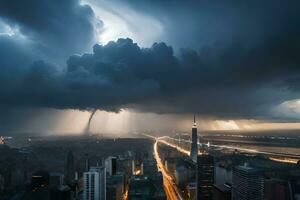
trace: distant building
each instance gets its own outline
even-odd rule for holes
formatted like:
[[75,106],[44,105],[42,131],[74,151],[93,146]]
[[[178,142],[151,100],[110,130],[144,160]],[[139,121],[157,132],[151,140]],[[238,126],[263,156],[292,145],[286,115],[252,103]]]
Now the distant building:
[[190,156],[192,160],[196,163],[197,162],[198,148],[198,143],[197,128],[195,117],[195,114],[194,116],[194,123],[192,127],[192,140],[191,147]]
[[264,185],[264,199],[267,200],[290,200],[292,196],[291,191],[290,193],[289,185],[288,181],[281,180],[275,179],[268,179],[270,180],[265,180]]
[[195,176],[196,164],[192,161],[191,160],[186,158],[184,159],[181,158],[177,163],[175,169],[174,175],[176,183],[181,189],[185,188],[189,182],[194,181],[195,181]]
[[106,182],[106,194],[107,200],[122,200],[124,190],[125,178],[123,174],[118,174],[111,176],[107,177]]
[[4,177],[0,174],[0,194],[4,191],[5,187],[5,181]]
[[190,182],[187,186],[188,198],[191,200],[196,200],[196,196],[197,186],[196,182],[192,182],[191,184]]
[[227,184],[221,184],[219,185],[214,185],[213,190],[213,200],[231,200],[231,185]]
[[178,162],[179,158],[177,156],[176,158],[170,157],[172,158],[167,157],[166,159],[165,157],[165,167],[170,174],[175,175],[175,172],[176,166]]
[[158,170],[155,175],[151,178],[153,180],[153,184],[156,186],[161,187],[163,187],[163,177],[162,172],[158,172]]
[[146,159],[144,160],[143,161],[141,171],[141,175],[148,175],[146,176],[152,177],[156,175],[157,173],[157,169],[156,162],[154,160],[150,159]]
[[147,176],[132,176],[129,181],[128,198],[128,200],[150,200],[154,199],[159,200],[166,200],[166,196],[163,189],[162,184],[162,177],[160,173],[158,173],[156,177],[157,178],[150,178]]
[[299,179],[300,181],[299,177],[298,179],[289,181],[290,184],[288,184],[292,187],[290,187],[292,192],[292,198],[294,198],[294,200],[299,200],[300,198],[300,183]]
[[240,166],[234,167],[233,171],[232,186],[232,200],[263,200],[264,181],[263,177],[260,172],[260,171],[245,164],[244,166]]
[[119,157],[117,160],[117,172],[123,173],[125,174],[125,178],[126,180],[132,175],[133,171],[133,169],[132,158]]
[[63,183],[64,175],[62,173],[58,173],[54,172],[55,173],[50,173],[49,178],[49,184],[50,188],[56,188],[62,185],[63,185]]
[[199,155],[197,158],[197,171],[196,175],[197,185],[197,200],[211,200],[212,198],[212,193],[214,181],[214,159],[212,156],[208,155]]
[[71,150],[70,149],[67,155],[65,167],[65,176],[66,184],[70,184],[74,181],[75,177],[75,173],[74,158]]
[[155,175],[151,177],[152,184],[154,185],[155,191],[155,199],[158,200],[164,200],[166,199],[166,195],[163,188],[163,177],[161,172],[156,172],[156,174]]
[[136,170],[135,164],[135,160],[133,158],[132,163],[132,169],[131,167],[132,171],[132,175],[134,175]]
[[16,169],[16,171],[15,169],[11,175],[11,184],[15,189],[20,188],[24,185],[25,178],[24,176],[24,172],[22,170],[18,169]]
[[83,200],[106,200],[106,171],[104,167],[91,167],[89,171],[88,172],[84,172],[83,179]]
[[146,176],[132,176],[129,181],[128,200],[132,200],[143,199],[147,200],[148,199],[152,199],[152,198],[154,194],[154,189],[152,184],[151,183],[150,179]]
[[38,190],[42,188],[45,188],[49,183],[49,174],[47,172],[43,171],[37,171],[33,173],[31,179],[31,186],[32,190]]
[[189,170],[183,165],[177,165],[175,171],[175,177],[176,185],[177,185],[181,188],[183,188],[188,182],[190,177],[189,174]]
[[71,187],[65,186],[67,185],[62,185],[57,188],[50,191],[50,200],[73,200],[72,196],[72,192],[70,188]]
[[117,168],[117,158],[112,156],[109,156],[109,157],[105,159],[105,166],[107,173],[111,176],[116,174]]

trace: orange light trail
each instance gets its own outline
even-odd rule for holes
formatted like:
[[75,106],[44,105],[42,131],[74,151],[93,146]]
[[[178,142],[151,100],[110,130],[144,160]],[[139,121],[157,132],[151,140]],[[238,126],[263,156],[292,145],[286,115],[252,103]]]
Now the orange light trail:
[[269,158],[270,160],[278,162],[286,163],[293,164],[297,164],[299,160],[298,159],[284,158],[270,157]]
[[[283,155],[279,153],[274,152],[260,151],[256,149],[245,148],[236,146],[224,145],[217,145],[209,144],[209,146],[219,148],[230,149],[248,153],[257,154],[270,155],[269,159],[273,161],[284,163],[297,164],[300,159],[288,157],[283,157]],[[168,142],[164,141],[164,143],[168,145],[177,149],[183,149],[177,145],[172,144]],[[165,137],[160,137],[162,138],[160,139],[165,138],[171,139],[177,141],[179,140],[168,136],[163,136]],[[180,140],[185,142],[189,142],[191,141],[184,140]],[[279,157],[274,157],[274,156],[278,156]],[[202,154],[200,153],[198,152],[198,154]],[[199,142],[198,144],[200,144]],[[184,151],[186,151],[185,149]]]
[[157,148],[158,140],[156,140],[154,144],[154,156],[157,163],[158,172],[159,171],[161,171],[163,176],[163,182],[165,191],[169,200],[179,200],[177,199],[183,200],[183,199],[172,177],[167,173],[159,155]]
[[[159,138],[158,142],[160,142],[166,145],[176,149],[177,150],[182,153],[188,155],[190,155],[190,151],[183,148],[177,145],[175,145],[171,143],[161,139],[164,137],[160,137],[162,138]],[[204,153],[199,150],[198,151],[198,155],[203,155]]]
[[127,200],[128,198],[128,187],[126,187],[125,192],[123,195],[123,199],[121,200]]
[[168,146],[172,147],[176,149],[180,152],[184,154],[185,154],[189,155],[190,153],[191,152],[187,150],[183,148],[182,148],[177,145],[172,144],[163,140],[157,140],[162,143],[163,143]]

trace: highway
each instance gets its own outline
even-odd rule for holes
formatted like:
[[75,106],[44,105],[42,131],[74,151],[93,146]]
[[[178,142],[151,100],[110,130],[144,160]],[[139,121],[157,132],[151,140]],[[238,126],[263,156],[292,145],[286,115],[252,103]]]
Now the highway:
[[158,139],[157,138],[154,144],[154,156],[156,160],[158,170],[162,172],[163,177],[163,181],[164,187],[168,200],[183,200],[183,198],[178,188],[175,183],[173,178],[169,175],[165,168],[163,163],[159,155],[157,145],[160,140]]
[[181,146],[175,145],[170,143],[165,141],[165,140],[160,139],[159,142],[160,142],[168,146],[172,147],[176,149],[180,152],[184,154],[189,155],[190,153],[191,152],[185,149],[180,147]]

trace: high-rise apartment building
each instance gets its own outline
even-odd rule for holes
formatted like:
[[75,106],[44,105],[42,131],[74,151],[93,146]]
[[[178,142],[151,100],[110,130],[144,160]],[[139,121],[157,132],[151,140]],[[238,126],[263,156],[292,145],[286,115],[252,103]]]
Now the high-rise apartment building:
[[89,171],[88,172],[84,172],[83,179],[83,200],[106,200],[106,171],[105,167],[91,167]]
[[117,166],[116,167],[117,163],[117,158],[112,156],[109,156],[109,157],[105,159],[105,166],[107,173],[111,176],[116,174]]
[[204,154],[205,155],[201,155],[197,156],[197,170],[196,174],[197,186],[197,192],[196,197],[197,195],[197,200],[211,200],[212,198],[213,189],[214,181],[214,160],[213,156]]
[[232,200],[262,200],[263,198],[264,184],[264,180],[262,175],[260,171],[245,164],[244,166],[238,166],[233,169],[232,186]]

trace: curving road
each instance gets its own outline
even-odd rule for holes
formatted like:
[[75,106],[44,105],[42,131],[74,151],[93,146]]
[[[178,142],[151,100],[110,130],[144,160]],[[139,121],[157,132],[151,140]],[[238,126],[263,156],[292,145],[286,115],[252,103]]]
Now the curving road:
[[156,139],[155,143],[154,144],[154,156],[156,160],[158,170],[162,172],[163,178],[163,182],[165,191],[167,196],[169,200],[183,200],[183,198],[178,188],[175,183],[173,178],[169,175],[164,166],[159,155],[158,150],[158,145],[159,139]]

